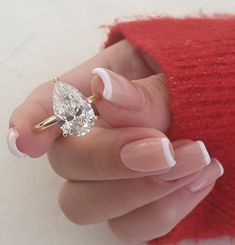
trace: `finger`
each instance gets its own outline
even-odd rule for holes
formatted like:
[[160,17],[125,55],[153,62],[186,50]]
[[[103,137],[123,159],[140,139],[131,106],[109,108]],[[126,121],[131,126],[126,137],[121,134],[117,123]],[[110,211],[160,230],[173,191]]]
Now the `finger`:
[[[175,167],[167,168],[167,164],[162,165],[162,153],[157,149],[163,149],[160,144],[155,145],[153,143],[165,138],[164,134],[155,129],[135,128],[131,128],[107,129],[97,129],[82,138],[62,138],[57,140],[49,152],[49,159],[52,166],[56,173],[65,178],[72,180],[97,180],[123,178],[132,178],[140,176],[158,174],[158,178],[167,181],[171,181],[189,175],[202,169],[210,163],[210,156],[203,142],[199,141],[190,141],[186,140],[183,142],[189,142],[173,150],[170,142],[170,153],[176,161]],[[168,164],[172,165],[171,161],[168,161]],[[150,150],[153,145],[152,152]]]
[[154,176],[124,180],[102,181],[68,181],[64,183],[60,191],[59,200],[60,206],[64,213],[68,218],[70,220],[75,223],[84,225],[97,223],[123,215],[133,210],[149,203],[160,199],[193,181],[199,173],[194,174],[173,182],[161,182]]
[[202,141],[195,141],[185,140],[174,144],[178,147],[174,149],[175,155],[175,159],[177,163],[176,165],[167,172],[158,175],[158,178],[165,181],[171,181],[191,174],[200,170],[204,168],[211,163],[211,159],[205,145]]
[[[52,98],[53,82],[49,81],[34,89],[22,104],[15,109],[10,119],[10,127],[14,128],[9,133],[8,140],[9,148],[14,155],[24,157],[26,154],[32,157],[36,157],[42,155],[49,149],[53,142],[61,133],[58,126],[55,126],[36,134],[32,129],[34,125],[47,118],[53,114],[52,103]],[[86,96],[91,95],[90,86],[90,81],[93,76],[91,72],[93,68],[100,66],[112,69],[122,74],[130,79],[135,79],[142,77],[149,76],[152,72],[139,56],[138,51],[131,46],[127,41],[122,41],[104,50],[86,62],[66,73],[60,76],[60,79],[78,88]],[[132,68],[126,65],[132,62]]]
[[168,97],[165,78],[162,74],[153,75],[146,78],[132,81],[122,76],[107,69],[101,68],[97,68],[92,71],[98,75],[94,77],[92,81],[92,87],[93,93],[99,92],[102,96],[101,100],[96,100],[95,104],[101,117],[111,125],[116,127],[125,126],[140,126],[156,128],[164,132],[169,127],[170,121],[170,112],[168,106]]
[[[209,166],[191,183],[160,200],[151,203],[133,211],[123,216],[110,220],[109,224],[112,230],[117,237],[130,243],[134,243],[149,240],[163,236],[167,234],[187,215],[206,197],[213,188],[216,180],[223,172],[222,166],[217,161]],[[216,166],[217,167],[212,169],[212,166]]]
[[101,180],[125,178],[133,178],[148,175],[153,175],[164,171],[168,171],[175,164],[173,147],[165,135],[156,129],[130,127],[132,128],[114,128],[108,129],[100,128],[96,128],[91,132],[83,137],[74,137],[60,138],[56,140],[49,152],[48,157],[54,171],[61,176],[71,180]]

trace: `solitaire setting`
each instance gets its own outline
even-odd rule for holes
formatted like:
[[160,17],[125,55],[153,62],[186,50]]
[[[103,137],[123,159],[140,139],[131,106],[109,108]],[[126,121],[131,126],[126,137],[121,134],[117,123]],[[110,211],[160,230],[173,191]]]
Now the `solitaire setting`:
[[53,105],[54,115],[47,119],[41,122],[34,127],[35,129],[42,130],[48,128],[58,122],[64,136],[81,136],[87,134],[91,130],[94,125],[97,118],[91,105],[91,103],[98,99],[100,95],[95,94],[87,98],[76,88],[62,81],[57,78],[54,79],[55,84],[53,94]]

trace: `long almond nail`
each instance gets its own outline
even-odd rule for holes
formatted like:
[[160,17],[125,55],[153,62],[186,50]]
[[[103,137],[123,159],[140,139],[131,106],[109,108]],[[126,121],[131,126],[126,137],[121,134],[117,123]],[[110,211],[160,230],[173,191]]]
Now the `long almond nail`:
[[111,71],[107,69],[101,68],[95,68],[92,72],[93,74],[97,74],[98,75],[100,79],[95,81],[97,83],[96,87],[105,99],[122,108],[132,110],[138,110],[142,108],[145,102],[145,98],[143,93],[135,84],[124,77]]
[[210,184],[218,178],[223,175],[224,171],[222,164],[216,159],[212,159],[211,164],[204,169],[203,168],[202,172],[196,180],[195,178],[195,180],[184,187],[185,189],[186,190],[190,192],[195,192],[199,191],[204,188]]
[[166,138],[150,138],[146,139],[135,141],[124,146],[121,151],[120,156],[122,161],[124,165],[130,169],[137,171],[144,172],[156,171],[166,169],[174,166],[176,162],[173,157],[174,153],[170,141]]
[[19,135],[16,129],[14,128],[10,128],[8,134],[7,139],[8,147],[11,153],[15,156],[21,158],[23,158],[27,156],[27,154],[20,151],[19,150],[17,146],[16,141]]

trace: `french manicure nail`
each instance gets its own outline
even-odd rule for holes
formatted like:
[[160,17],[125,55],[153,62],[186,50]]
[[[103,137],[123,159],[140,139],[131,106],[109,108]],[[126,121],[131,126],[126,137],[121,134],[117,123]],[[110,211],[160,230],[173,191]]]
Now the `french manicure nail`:
[[196,141],[185,145],[184,145],[177,150],[177,155],[178,153],[177,160],[180,162],[182,158],[184,162],[186,162],[185,158],[188,158],[188,161],[192,162],[192,160],[196,160],[198,164],[199,162],[203,164],[204,166],[210,164],[211,159],[207,150],[204,143],[201,141]]
[[132,110],[138,110],[142,108],[145,102],[145,98],[143,93],[134,83],[130,81],[126,78],[114,72],[104,68],[97,68],[93,69],[92,73],[98,75],[101,80],[103,84],[103,86],[98,86],[100,91],[105,99],[122,108]]
[[7,139],[8,147],[11,153],[15,156],[21,158],[23,158],[27,156],[27,154],[20,151],[19,150],[17,146],[16,141],[19,136],[19,135],[16,129],[14,128],[10,128],[8,134]]
[[203,156],[203,161],[205,165],[206,165],[210,164],[211,160],[211,159],[207,150],[204,143],[201,141],[196,141],[196,142],[199,146],[200,149]]
[[169,168],[175,165],[176,162],[173,157],[174,153],[173,149],[170,142],[167,138],[147,138],[149,139],[144,139],[132,142],[124,146],[121,151],[120,156],[123,163],[126,167],[132,170],[143,172],[157,171]]
[[167,181],[171,181],[175,179],[181,178],[190,174],[192,174],[210,164],[211,160],[211,159],[207,150],[203,142],[201,141],[194,141],[181,146],[180,147],[175,149],[175,156],[177,163],[177,165],[169,171],[158,176],[161,180]]
[[186,191],[192,192],[190,193],[196,192],[201,190],[210,184],[218,178],[223,175],[224,171],[222,164],[216,159],[212,159],[211,162],[211,164],[204,169],[203,168],[202,172],[197,179],[196,179],[192,182],[188,184],[184,187]]

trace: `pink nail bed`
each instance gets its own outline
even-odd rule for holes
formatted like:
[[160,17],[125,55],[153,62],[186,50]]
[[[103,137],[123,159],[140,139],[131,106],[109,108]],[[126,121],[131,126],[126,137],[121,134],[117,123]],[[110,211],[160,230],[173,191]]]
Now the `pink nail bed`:
[[124,146],[121,151],[120,156],[123,163],[127,168],[137,171],[143,172],[156,171],[165,169],[170,168],[175,165],[176,161],[174,160],[173,155],[174,154],[173,149],[170,145],[170,141],[166,138],[147,138],[149,139],[144,139],[132,142]]
[[158,176],[158,178],[159,178],[165,181],[171,181],[194,173],[202,169],[206,166],[210,164],[211,160],[211,159],[207,150],[203,142],[201,141],[194,141],[181,146],[181,147],[175,149],[175,158],[177,162],[177,163],[174,168],[173,168],[169,171]]
[[186,185],[184,188],[188,191],[192,193],[196,192],[201,190],[223,175],[224,171],[222,164],[216,159],[212,159],[211,162],[210,166],[209,164],[205,169],[204,168],[198,178],[196,179],[192,182]]

